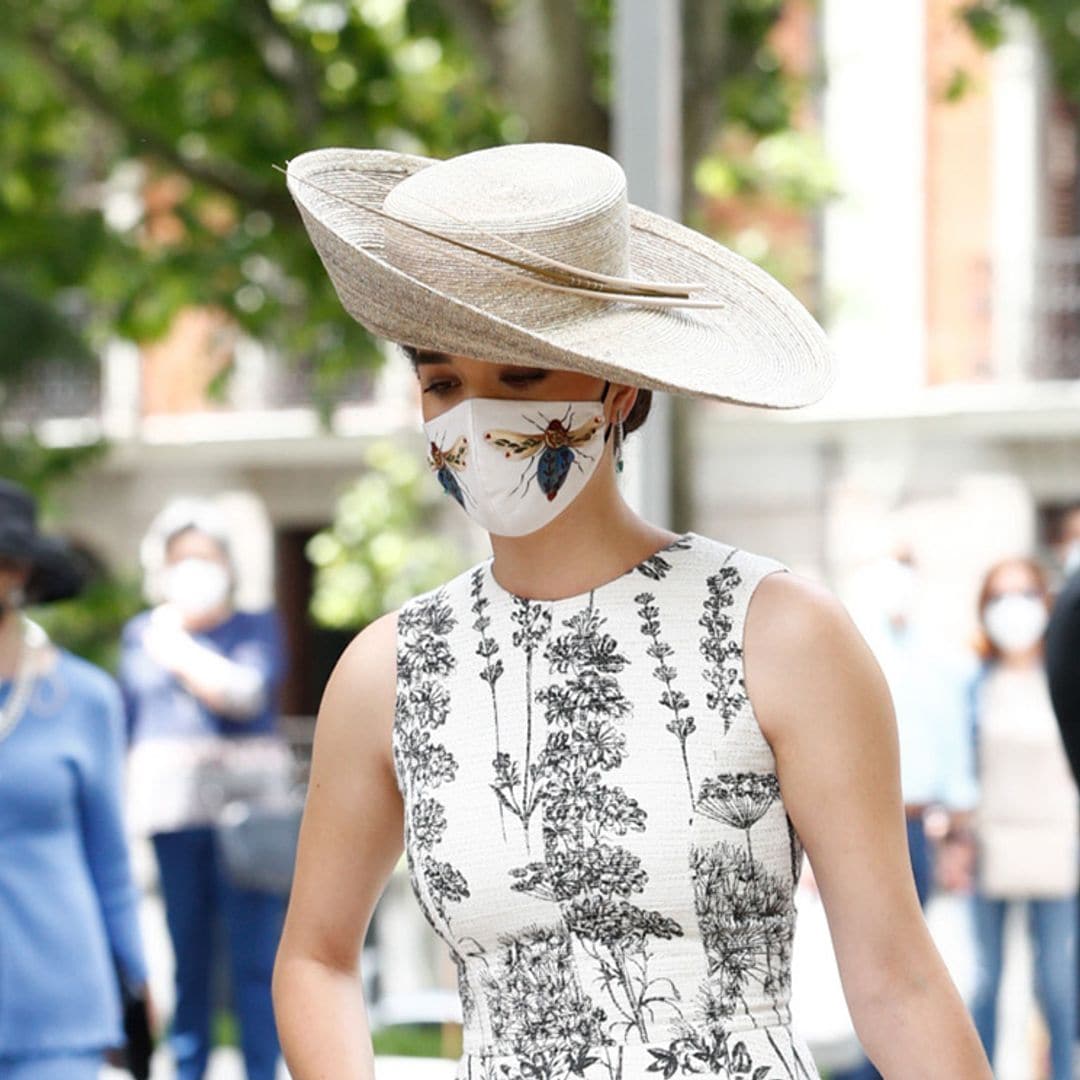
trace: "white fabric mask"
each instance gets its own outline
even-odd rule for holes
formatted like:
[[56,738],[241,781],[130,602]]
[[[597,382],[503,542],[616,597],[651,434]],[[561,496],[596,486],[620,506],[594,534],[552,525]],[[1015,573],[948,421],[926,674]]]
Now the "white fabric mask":
[[602,401],[546,402],[470,397],[425,425],[429,463],[443,487],[481,527],[496,535],[518,537],[537,531],[560,515],[586,486],[603,452],[606,420]]
[[1045,605],[1040,598],[1019,593],[1008,593],[990,602],[984,610],[983,619],[986,631],[992,642],[1002,651],[1008,653],[1024,652],[1039,642],[1044,634],[1048,621],[1048,613]]
[[166,599],[187,615],[198,616],[223,606],[227,602],[231,587],[231,580],[228,570],[218,562],[207,559],[193,557],[184,559],[166,568],[163,581],[163,591]]

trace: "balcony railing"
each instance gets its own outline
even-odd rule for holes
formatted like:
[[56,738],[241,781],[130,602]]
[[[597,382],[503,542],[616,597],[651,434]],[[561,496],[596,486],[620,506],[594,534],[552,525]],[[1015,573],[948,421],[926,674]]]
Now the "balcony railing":
[[[6,400],[0,400],[0,421],[31,425],[49,422],[83,422],[113,437],[136,436],[145,422],[204,414],[233,416],[313,409],[317,398],[315,376],[311,369],[285,363],[261,351],[238,358],[219,396],[190,389],[163,404],[168,394],[146,394],[145,373],[137,351],[128,345],[106,351],[98,367],[75,368],[61,365],[46,365]],[[332,392],[335,406],[363,405],[375,399],[376,375],[369,371],[359,371],[345,378]]]
[[1047,239],[1039,245],[1036,256],[1032,309],[1032,330],[1030,359],[1027,374],[1033,380],[1080,378],[1080,237]]

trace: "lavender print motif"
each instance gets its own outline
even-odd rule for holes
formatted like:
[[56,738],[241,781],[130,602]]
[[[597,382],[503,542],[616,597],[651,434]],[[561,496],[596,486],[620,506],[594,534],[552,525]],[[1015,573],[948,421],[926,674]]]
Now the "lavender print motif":
[[[562,624],[568,631],[551,639],[544,653],[553,675],[563,676],[541,691],[549,733],[539,766],[546,787],[543,808],[544,858],[512,870],[513,889],[557,903],[570,936],[595,963],[599,983],[613,1012],[605,1031],[622,1042],[633,1033],[644,1043],[650,1040],[650,1026],[661,1012],[678,1014],[678,992],[670,981],[649,978],[650,940],[680,936],[683,930],[674,919],[635,905],[630,898],[644,890],[648,877],[639,857],[614,842],[616,837],[645,829],[645,811],[621,788],[604,783],[603,774],[620,767],[626,753],[626,738],[617,725],[630,714],[631,706],[616,678],[628,664],[590,598],[590,604]],[[609,1062],[610,1076],[617,1077],[616,1065]]]
[[644,592],[635,596],[642,634],[652,640],[646,654],[657,662],[652,674],[665,686],[659,701],[673,716],[664,727],[679,739],[683,766],[690,802],[690,812],[689,825],[693,824],[695,802],[686,744],[687,738],[697,729],[694,719],[687,711],[690,705],[688,697],[673,686],[678,672],[668,662],[674,651],[673,647],[660,639],[659,609],[652,593]]
[[677,539],[661,551],[650,556],[641,563],[635,567],[635,571],[643,576],[655,581],[660,581],[667,577],[672,568],[672,563],[663,556],[674,551],[682,551],[689,550],[693,544],[690,536],[684,536]]
[[[686,537],[581,602],[532,602],[493,587],[484,565],[404,609],[399,619],[398,700],[394,729],[395,767],[405,799],[409,873],[427,920],[447,941],[457,968],[468,1046],[459,1073],[470,1080],[629,1080],[640,1075],[675,1080],[819,1080],[812,1062],[791,1028],[788,1007],[795,882],[803,852],[752,718],[743,680],[741,641],[747,596],[772,565],[697,537]],[[658,730],[657,717],[679,742],[680,755]],[[453,717],[453,740],[440,730]],[[664,557],[677,546],[686,558]]]
[[724,722],[724,734],[728,732],[732,721],[747,704],[747,700],[742,671],[742,647],[733,637],[734,624],[727,610],[734,605],[735,592],[742,584],[742,578],[736,566],[726,565],[707,579],[708,596],[699,623],[707,632],[701,640],[700,650],[708,665],[703,676],[712,687],[706,697],[708,708],[719,713]]
[[533,672],[536,654],[549,633],[551,624],[551,610],[545,604],[514,596],[511,619],[519,628],[513,632],[512,645],[525,653],[526,742],[522,766],[507,753],[497,750],[495,761],[495,782],[492,786],[499,800],[519,821],[524,832],[526,847],[530,847],[530,821],[544,794],[542,768],[532,760],[534,707]]
[[[472,600],[471,611],[476,617],[472,626],[480,637],[475,653],[485,661],[480,677],[487,685],[490,693],[494,727],[495,756],[493,760],[493,767],[498,775],[502,758],[498,704],[496,684],[504,672],[503,662],[498,657],[500,647],[497,641],[487,634],[492,618],[486,613],[491,601],[482,595],[484,574],[483,568],[478,568],[471,576],[470,596]],[[505,800],[499,797],[498,801],[502,839],[506,840],[505,815]],[[498,797],[498,786],[493,786]]]
[[458,763],[444,745],[433,740],[433,732],[446,723],[451,703],[444,682],[456,665],[448,639],[456,623],[449,604],[440,592],[426,599],[403,608],[398,617],[397,684],[394,749],[396,770],[404,785],[406,845],[410,879],[418,899],[434,930],[454,948],[447,907],[470,896],[465,877],[449,862],[438,859],[434,853],[446,832],[447,822],[443,806],[430,792],[455,779]]

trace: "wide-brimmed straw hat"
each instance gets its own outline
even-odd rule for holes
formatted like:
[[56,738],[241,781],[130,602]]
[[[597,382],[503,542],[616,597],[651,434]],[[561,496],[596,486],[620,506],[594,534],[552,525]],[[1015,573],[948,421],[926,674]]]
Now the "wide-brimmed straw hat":
[[348,313],[373,333],[399,343],[496,362],[572,370],[636,386],[768,407],[796,407],[817,401],[832,383],[832,356],[823,331],[799,301],[767,272],[702,234],[628,202],[624,170],[609,156],[581,146],[535,143],[480,150],[443,161],[381,150],[327,149],[305,153],[289,162],[286,180],[314,244]]
[[36,504],[32,496],[21,486],[5,479],[0,479],[0,557],[28,564],[30,569],[25,591],[28,602],[43,603],[67,599],[78,594],[86,583],[86,573],[72,549],[61,539],[44,535],[38,530]]

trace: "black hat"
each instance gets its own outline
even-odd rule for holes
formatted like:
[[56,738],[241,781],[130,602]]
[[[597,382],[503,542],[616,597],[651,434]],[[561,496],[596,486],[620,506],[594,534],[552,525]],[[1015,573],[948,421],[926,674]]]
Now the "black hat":
[[57,538],[47,537],[38,532],[36,522],[36,502],[26,490],[13,482],[0,478],[0,556],[29,563],[31,568],[26,588],[27,599],[32,603],[50,602],[69,598],[77,594],[85,583],[85,577],[78,564],[76,557],[67,544]]

